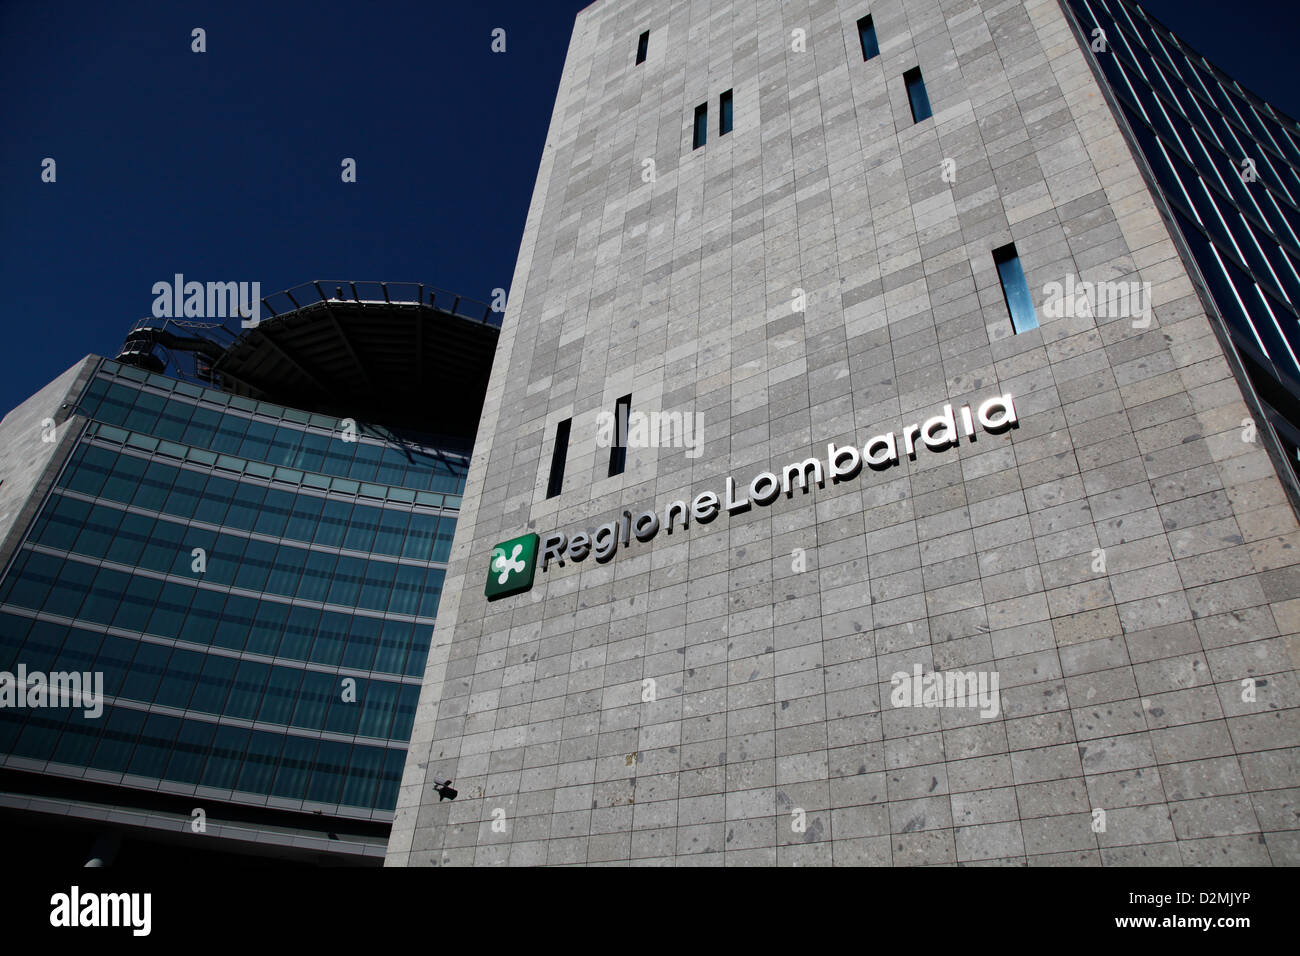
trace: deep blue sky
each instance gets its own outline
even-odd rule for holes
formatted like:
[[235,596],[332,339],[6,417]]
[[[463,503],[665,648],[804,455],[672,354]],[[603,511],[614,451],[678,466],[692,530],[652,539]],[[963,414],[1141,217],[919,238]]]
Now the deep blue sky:
[[[114,356],[129,326],[152,309],[151,285],[178,272],[201,281],[261,281],[263,295],[316,278],[419,280],[486,301],[495,287],[508,287],[575,13],[590,0],[415,2],[103,2],[0,0],[0,324],[0,413],[9,409],[89,352]],[[1149,0],[1147,8],[1218,65],[1293,116],[1300,115],[1292,47],[1299,18],[1296,0]],[[358,160],[357,184],[340,182],[341,158]],[[207,30],[207,53],[192,53],[190,33],[195,26]],[[57,183],[40,182],[42,158],[57,160]],[[491,53],[491,30],[507,30],[507,53]]]

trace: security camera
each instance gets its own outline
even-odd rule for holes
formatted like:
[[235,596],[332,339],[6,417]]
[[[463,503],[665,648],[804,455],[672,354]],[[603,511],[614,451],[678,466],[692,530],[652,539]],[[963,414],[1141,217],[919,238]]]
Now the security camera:
[[435,775],[433,789],[440,794],[439,803],[444,799],[454,800],[458,795],[458,791],[451,787],[452,780],[443,778]]

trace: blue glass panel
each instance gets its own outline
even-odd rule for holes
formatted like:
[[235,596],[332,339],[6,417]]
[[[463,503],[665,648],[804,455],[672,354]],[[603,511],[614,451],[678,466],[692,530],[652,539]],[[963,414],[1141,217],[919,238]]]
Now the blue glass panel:
[[52,669],[51,665],[59,654],[69,631],[69,626],[46,621],[36,621],[31,623],[20,659],[30,670],[46,672]]
[[327,603],[345,606],[353,606],[356,602],[365,568],[365,560],[343,556],[338,560],[328,592]]
[[406,750],[389,749],[385,754],[384,768],[379,787],[375,799],[375,807],[379,809],[390,810],[395,808],[405,764]]
[[[52,669],[58,671],[84,673],[93,671],[95,659],[103,640],[104,634],[73,627],[66,638]],[[0,661],[0,667],[9,668]],[[0,623],[0,629],[4,628],[4,623]]]
[[352,617],[350,631],[342,659],[342,665],[349,668],[369,670],[374,661],[382,625],[382,619],[358,616]]
[[918,123],[930,117],[932,113],[927,91],[919,68],[915,68],[905,73],[904,77],[912,115],[914,123]]
[[117,696],[126,677],[137,646],[137,642],[106,634],[97,655],[94,669],[104,674],[104,694],[111,696]]
[[1032,299],[1020,261],[1014,250],[995,256],[1000,280],[1015,332],[1020,333],[1039,327]]
[[236,481],[214,475],[209,478],[193,515],[196,520],[212,524],[222,524],[238,486]]
[[371,680],[367,684],[365,696],[361,700],[361,718],[356,732],[362,736],[380,739],[388,738],[396,705],[400,685],[392,682]]
[[336,680],[332,675],[313,671],[305,671],[291,725],[307,729],[317,730],[321,729],[325,712],[329,702],[337,690]]
[[171,647],[145,642],[140,642],[128,673],[117,696],[148,703],[153,701],[171,653]]
[[133,513],[128,513],[123,516],[118,529],[109,546],[106,556],[108,560],[127,565],[136,565],[140,558],[147,543],[150,539],[155,522],[154,517]]
[[131,576],[123,594],[121,602],[112,621],[113,626],[132,631],[143,632],[152,614],[156,600],[161,591],[163,582],[157,579],[140,576]]
[[295,496],[292,507],[292,511],[283,535],[300,541],[311,542],[324,504],[324,499],[304,494]]
[[288,725],[304,671],[276,665],[272,667],[266,686],[258,717],[259,721],[283,725]]
[[385,620],[382,627],[378,652],[373,666],[374,670],[395,674],[404,674],[405,663],[411,639],[412,624],[405,622]]
[[432,618],[436,616],[439,602],[446,573],[444,569],[433,568],[426,572],[425,583],[421,598],[419,616]]
[[[75,709],[70,712],[57,745],[50,757],[52,761],[72,766],[83,767],[87,766],[98,743],[100,734],[105,723],[101,716],[97,718],[89,718],[85,716],[84,711]],[[3,741],[3,734],[0,734],[0,750],[4,750]]]
[[438,517],[429,513],[416,511],[412,513],[408,530],[402,546],[402,556],[419,560],[431,560],[434,549],[434,542],[438,526]]
[[389,612],[414,615],[418,612],[420,595],[424,585],[425,569],[402,564],[397,570],[394,586],[390,600]]
[[423,676],[427,662],[427,657],[432,635],[432,629],[427,625],[417,625],[413,628],[410,648],[405,667],[405,676],[419,677]]
[[239,482],[233,500],[225,519],[225,525],[247,531],[252,530],[266,495],[267,489],[261,486],[243,482]]
[[211,654],[207,654],[190,703],[190,709],[216,715],[222,714],[225,701],[228,696],[238,663],[237,659]]
[[174,583],[165,583],[159,596],[149,622],[145,629],[148,633],[163,637],[175,638],[180,636],[182,624],[189,610],[190,602],[194,594],[194,589]]
[[67,488],[90,495],[98,495],[112,469],[117,457],[112,451],[96,446],[82,446],[83,455],[80,461],[75,463],[71,473],[64,476]]
[[197,784],[211,748],[217,725],[201,721],[184,720],[177,736],[165,774],[167,779],[182,783]]
[[130,502],[137,507],[157,512],[162,509],[172,485],[177,475],[177,469],[162,462],[154,461],[149,463]]
[[293,504],[294,496],[287,491],[272,488],[268,491],[253,528],[257,533],[280,537],[284,532]]
[[83,619],[105,624],[111,623],[115,612],[130,578],[127,574],[107,568],[101,568],[96,574],[90,590],[79,612],[79,616]]
[[316,530],[314,542],[327,547],[340,547],[343,541],[352,507],[350,502],[332,499],[325,502],[320,520]]
[[371,747],[358,745],[353,747],[350,764],[340,800],[342,804],[360,807],[372,807],[385,756],[385,748]]
[[180,637],[191,642],[205,645],[210,644],[220,619],[226,596],[221,592],[204,589],[195,589],[189,613],[185,620]]
[[176,649],[167,664],[167,670],[156,695],[155,702],[162,705],[183,709],[187,708],[205,660],[205,655],[182,649]]
[[350,735],[355,733],[361,713],[362,706],[360,702],[364,699],[368,682],[359,678],[347,678],[355,681],[355,694],[348,694],[352,699],[346,700],[342,691],[335,693],[330,702],[324,725],[325,730],[335,733]]
[[265,589],[278,548],[275,544],[259,540],[250,540],[240,561],[234,582],[235,587],[261,592]]
[[292,607],[289,614],[279,652],[279,656],[296,660],[306,660],[308,651],[315,636],[317,623],[321,615],[321,610],[307,607]]
[[277,762],[285,740],[281,735],[254,731],[249,740],[243,766],[236,785],[237,789],[246,792],[262,794],[269,793]]
[[124,513],[108,506],[96,505],[92,509],[73,549],[76,553],[92,557],[101,557],[106,553]]
[[[22,731],[12,747],[11,752],[15,755],[37,760],[48,760],[57,745],[63,727],[69,716],[68,711],[48,709],[30,709]],[[106,769],[119,769],[116,767],[109,767]]]
[[221,415],[215,409],[199,406],[195,406],[187,426],[180,441],[185,444],[205,449],[210,447],[214,435],[221,419]]
[[397,569],[396,563],[372,560],[366,563],[364,579],[357,601],[357,606],[368,610],[383,611],[387,610],[393,583]]
[[863,60],[867,61],[880,54],[879,47],[873,22],[871,15],[858,20],[857,24]]
[[[187,518],[191,516],[198,517],[198,507],[207,478],[204,474],[186,469],[178,469],[177,477],[161,510],[165,513]],[[210,520],[202,518],[198,520]]]
[[221,647],[236,651],[243,651],[248,637],[252,629],[258,602],[253,598],[232,594],[228,598],[212,640],[213,646]]
[[439,518],[437,531],[430,559],[436,562],[444,563],[449,562],[455,529],[456,519],[448,514]]
[[260,707],[261,699],[267,680],[271,665],[253,661],[245,660],[240,662],[231,693],[226,703],[225,712],[226,716],[250,720],[255,719]]
[[333,804],[338,802],[344,777],[350,756],[351,745],[332,741],[322,740],[319,745],[307,791],[307,799],[314,802]]
[[33,530],[31,540],[44,545],[61,550],[71,550],[85,523],[92,509],[89,503],[78,499],[54,496],[42,513],[46,520]]
[[89,764],[93,768],[102,770],[120,772],[125,770],[138,735],[143,727],[146,716],[144,712],[118,707],[106,708],[105,726],[94,755]]
[[250,731],[245,729],[218,725],[213,741],[212,748],[201,778],[202,785],[222,789],[233,789],[244,753],[247,749]]
[[281,798],[302,800],[306,798],[307,783],[317,746],[317,740],[290,735],[285,737],[282,753],[271,793]]
[[101,491],[101,496],[123,503],[130,502],[148,464],[145,460],[130,455],[122,454],[117,457],[113,470]]
[[313,643],[310,658],[314,662],[335,666],[340,662],[350,625],[350,618],[346,615],[327,611],[322,614],[315,639]]
[[289,605],[281,604],[269,601],[262,601],[258,607],[246,647],[246,652],[273,655],[277,653],[290,609]]
[[165,715],[153,714],[147,717],[126,772],[136,775],[154,778],[161,778],[165,769],[172,745],[181,723],[179,719]]

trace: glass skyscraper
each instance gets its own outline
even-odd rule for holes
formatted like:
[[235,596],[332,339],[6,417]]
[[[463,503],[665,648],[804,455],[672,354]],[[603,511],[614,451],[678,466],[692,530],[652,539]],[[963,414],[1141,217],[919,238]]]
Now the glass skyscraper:
[[1272,451],[1284,457],[1293,495],[1300,466],[1300,224],[1300,124],[1242,87],[1130,0],[1066,0],[1077,27],[1136,149],[1145,159],[1152,186],[1165,205],[1164,215],[1185,246],[1184,255],[1196,264],[1188,270],[1220,324],[1278,441]]
[[[49,463],[50,488],[35,491],[30,521],[13,529],[0,588],[0,671],[102,673],[104,713],[89,716],[78,707],[0,708],[0,763],[7,789],[41,800],[57,777],[59,799],[71,806],[105,800],[105,785],[119,788],[109,803],[147,807],[165,831],[168,810],[181,825],[197,806],[216,822],[230,806],[256,841],[378,859],[396,799],[466,474],[472,436],[397,430],[240,395],[115,361],[87,358],[62,404],[66,450]],[[496,330],[491,323],[408,302],[403,305],[436,347],[438,322],[476,336],[489,359]],[[347,303],[373,325],[395,318],[396,305],[381,301]],[[263,322],[263,339],[299,318],[292,310]],[[316,361],[312,377],[330,382],[328,362]],[[304,814],[323,821],[316,835],[298,819]],[[448,425],[435,409],[422,412],[431,425]],[[482,395],[466,395],[462,404],[478,408]],[[46,418],[47,444],[55,420]]]

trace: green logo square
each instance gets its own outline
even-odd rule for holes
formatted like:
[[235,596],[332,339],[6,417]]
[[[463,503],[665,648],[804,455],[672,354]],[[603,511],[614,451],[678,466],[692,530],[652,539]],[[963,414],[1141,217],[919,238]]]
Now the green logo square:
[[535,533],[529,533],[500,543],[492,550],[485,592],[487,599],[492,600],[529,590],[533,583],[539,536]]

